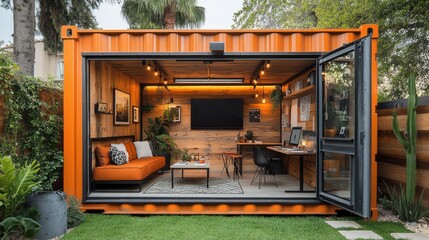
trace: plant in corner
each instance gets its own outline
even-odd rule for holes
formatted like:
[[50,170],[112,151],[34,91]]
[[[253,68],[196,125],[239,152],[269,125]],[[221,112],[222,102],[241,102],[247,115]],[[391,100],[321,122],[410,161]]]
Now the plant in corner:
[[40,229],[40,224],[36,222],[33,218],[36,218],[35,209],[25,209],[24,205],[27,199],[28,195],[35,191],[39,186],[39,182],[36,181],[36,177],[39,170],[40,169],[39,164],[34,161],[29,164],[25,163],[22,167],[18,169],[13,162],[11,157],[0,157],[0,236],[3,239],[11,239],[20,237],[22,234],[26,237],[34,237]]
[[282,90],[281,86],[277,85],[273,90],[270,95],[270,100],[272,104],[273,108],[279,107],[281,104],[284,94],[282,91]]
[[408,102],[407,115],[406,132],[402,133],[399,128],[399,121],[398,121],[396,109],[393,112],[393,118],[392,122],[393,128],[393,132],[405,150],[406,152],[406,185],[405,192],[402,186],[400,188],[399,194],[394,187],[387,186],[388,194],[392,202],[393,207],[395,211],[403,221],[412,222],[416,221],[425,216],[429,213],[429,209],[424,210],[422,206],[423,191],[417,200],[415,199],[416,179],[416,141],[417,137],[416,122],[416,112],[418,104],[418,97],[416,93],[416,77],[413,73],[409,78],[408,83],[408,91],[409,95]]
[[146,135],[146,140],[151,142],[153,149],[155,155],[161,155],[166,158],[166,162],[164,170],[169,170],[170,164],[171,152],[176,149],[176,145],[173,139],[169,133],[169,129],[171,120],[168,113],[164,112],[163,116],[156,117],[153,119],[148,117],[148,127],[144,131]]

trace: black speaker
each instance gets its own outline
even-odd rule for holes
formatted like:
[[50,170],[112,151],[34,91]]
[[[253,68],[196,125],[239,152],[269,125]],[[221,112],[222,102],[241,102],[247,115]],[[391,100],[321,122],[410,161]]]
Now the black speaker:
[[210,42],[210,51],[212,51],[214,53],[220,54],[224,52],[225,46],[224,42]]

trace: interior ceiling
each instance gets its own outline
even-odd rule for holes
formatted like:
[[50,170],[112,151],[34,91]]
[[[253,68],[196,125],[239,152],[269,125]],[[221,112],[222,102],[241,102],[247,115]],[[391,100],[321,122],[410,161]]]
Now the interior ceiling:
[[[157,60],[156,62],[163,70],[167,77],[169,85],[174,85],[174,78],[244,78],[243,84],[249,84],[261,63],[261,60],[237,60],[225,62],[217,61],[208,63],[205,61],[195,61]],[[269,85],[280,84],[309,67],[315,64],[315,59],[309,59],[307,60],[270,60],[271,67],[265,70],[265,74],[258,79],[258,84],[265,84]],[[108,62],[115,68],[135,79],[141,83],[151,85],[156,85],[160,83],[159,77],[154,75],[154,61],[149,61],[152,67],[151,71],[147,71],[143,65],[141,60],[109,60]]]

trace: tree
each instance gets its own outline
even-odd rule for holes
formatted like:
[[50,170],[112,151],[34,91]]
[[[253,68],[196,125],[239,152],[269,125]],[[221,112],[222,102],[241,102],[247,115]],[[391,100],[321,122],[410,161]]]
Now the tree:
[[382,95],[384,99],[402,98],[407,96],[406,88],[408,76],[412,71],[418,74],[417,85],[419,94],[429,94],[429,15],[427,11],[428,5],[427,0],[344,0],[340,1],[334,0],[308,0],[303,2],[296,0],[245,0],[242,9],[234,14],[234,28],[251,28],[255,27],[272,28],[355,28],[366,23],[375,23],[379,25],[380,34],[378,44],[379,82],[383,92],[389,93]]
[[122,8],[122,15],[124,16],[131,28],[152,29],[194,28],[199,27],[205,20],[205,11],[204,7],[196,6],[196,0],[124,0]]
[[[48,51],[53,53],[62,52],[62,42],[60,36],[60,29],[62,25],[76,25],[82,28],[97,28],[97,23],[92,13],[92,9],[97,9],[99,5],[104,0],[61,0],[57,1],[39,0],[39,6],[37,15],[38,21],[38,26],[44,38],[45,43],[45,47]],[[1,7],[13,10],[14,26],[14,32],[13,36],[14,46],[14,60],[20,67],[20,71],[27,75],[34,76],[34,61],[35,55],[34,40],[36,27],[35,20],[35,1],[31,0],[13,0],[13,7],[10,0],[1,0]],[[113,2],[113,0],[105,0],[108,2]]]
[[260,28],[271,29],[286,28],[290,29],[297,28],[312,28],[316,26],[317,20],[315,13],[315,7],[318,0],[310,0],[306,1],[296,0],[244,0],[242,9],[235,13],[233,18],[234,22],[231,28],[238,29],[245,29]]

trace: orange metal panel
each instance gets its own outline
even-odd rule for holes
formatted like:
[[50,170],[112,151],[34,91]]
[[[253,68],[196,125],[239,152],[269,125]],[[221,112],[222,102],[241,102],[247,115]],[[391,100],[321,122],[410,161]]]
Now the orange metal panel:
[[183,214],[187,215],[202,214],[211,215],[216,214],[239,215],[245,214],[258,215],[333,215],[338,208],[334,206],[326,204],[292,204],[288,205],[274,204],[265,204],[261,205],[251,204],[234,205],[228,204],[85,204],[80,209],[84,211],[102,211],[106,214]]
[[[225,52],[327,52],[367,35],[370,28],[373,33],[372,64],[372,98],[373,102],[372,111],[372,176],[371,206],[373,220],[378,216],[376,204],[377,195],[377,168],[375,160],[375,155],[377,147],[377,121],[375,107],[377,100],[377,68],[376,59],[378,31],[377,25],[367,24],[358,29],[317,29],[295,30],[81,30],[74,26],[62,26],[61,35],[64,41],[64,64],[65,68],[64,87],[64,189],[67,194],[73,195],[82,200],[82,64],[81,53],[86,52],[209,52],[209,43],[213,41],[220,41],[225,42]],[[276,204],[266,205],[234,205],[230,204],[210,205],[197,204],[193,205],[171,204],[167,205],[143,204],[85,204],[81,207],[86,210],[97,209],[103,210],[107,213],[175,214],[334,214],[336,208],[328,204],[308,205],[280,205]]]

